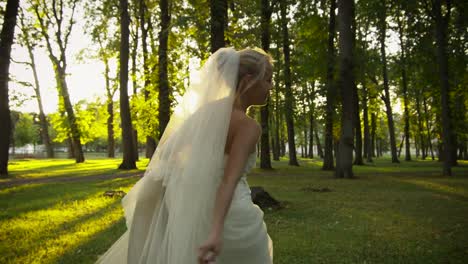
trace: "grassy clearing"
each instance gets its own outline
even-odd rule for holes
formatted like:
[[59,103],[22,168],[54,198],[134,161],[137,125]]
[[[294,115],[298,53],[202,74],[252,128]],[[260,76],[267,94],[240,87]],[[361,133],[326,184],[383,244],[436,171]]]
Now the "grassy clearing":
[[[320,160],[300,159],[301,167],[289,167],[285,159],[272,163],[276,170],[270,171],[254,169],[248,179],[251,186],[262,185],[272,196],[286,203],[287,208],[277,211],[265,210],[265,222],[274,243],[275,264],[324,263],[467,263],[468,256],[468,163],[462,161],[460,167],[454,168],[455,178],[440,177],[441,169],[439,162],[427,161],[417,161],[392,164],[386,158],[377,160],[373,165],[354,167],[354,172],[360,178],[352,180],[334,179],[331,172],[320,171]],[[137,180],[137,178],[65,183],[31,184],[0,190],[0,263],[93,263],[97,255],[102,253],[126,230],[119,198],[108,198],[101,196],[104,191],[110,189],[128,191]],[[117,173],[116,167],[120,160],[97,159],[88,160],[89,164],[73,165],[73,161],[53,160],[49,162],[32,160],[24,163],[9,168],[18,177],[53,177],[59,175],[94,175],[111,172]],[[303,187],[330,188],[332,192],[316,192],[304,191]],[[139,166],[141,172],[148,161],[143,160]],[[74,171],[73,166],[82,167]]]
[[5,179],[0,179],[0,183],[8,181],[12,179],[27,179],[53,177],[72,177],[83,176],[106,175],[112,175],[134,173],[143,172],[149,161],[146,157],[137,162],[137,170],[123,171],[117,169],[121,162],[121,159],[109,158],[99,158],[97,159],[86,159],[85,162],[77,164],[74,160],[70,159],[21,159],[11,160],[9,163],[9,178]]

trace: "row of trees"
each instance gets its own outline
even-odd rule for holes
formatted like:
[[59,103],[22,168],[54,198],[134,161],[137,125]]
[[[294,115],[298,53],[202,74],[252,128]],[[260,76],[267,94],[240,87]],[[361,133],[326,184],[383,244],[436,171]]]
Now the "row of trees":
[[[5,8],[2,29],[1,94],[1,119],[7,129],[1,132],[0,172],[6,175],[11,122],[8,106],[8,67],[13,36],[18,44],[28,49],[30,56],[28,63],[36,80],[30,85],[35,91],[39,107],[42,141],[48,148],[48,155],[53,156],[47,120],[43,112],[33,49],[45,49],[53,65],[59,99],[59,110],[53,123],[60,123],[63,130],[61,140],[67,141],[70,151],[78,163],[84,161],[82,146],[85,134],[69,97],[67,82],[67,49],[71,32],[75,30],[75,20],[85,20],[85,33],[93,42],[83,59],[98,59],[105,65],[107,124],[108,156],[114,157],[116,113],[119,113],[124,156],[121,168],[134,168],[138,156],[137,145],[143,138],[147,157],[151,156],[168,121],[177,96],[183,93],[190,80],[188,69],[193,57],[202,63],[211,53],[224,46],[260,46],[275,58],[275,88],[266,107],[262,107],[257,117],[263,128],[260,146],[261,168],[271,168],[270,152],[276,161],[289,149],[289,165],[298,166],[296,148],[300,147],[304,156],[312,158],[314,154],[324,158],[323,169],[336,171],[337,177],[353,177],[352,164],[361,165],[390,150],[392,162],[399,162],[399,153],[404,148],[405,161],[411,160],[411,147],[424,159],[429,155],[444,162],[443,175],[449,175],[458,158],[467,158],[466,112],[467,100],[466,58],[467,54],[465,11],[467,2],[459,0],[429,0],[415,1],[393,0],[370,0],[350,1],[320,0],[310,1],[262,0],[258,1],[236,0],[185,1],[151,0],[116,1],[27,0],[18,7],[17,1],[9,0]],[[398,52],[388,53],[388,45],[398,45]],[[394,112],[395,104],[402,104],[402,114]],[[128,83],[133,87],[133,96],[128,97]],[[118,90],[120,97],[118,104],[112,99]],[[19,30],[13,35],[15,24]]]

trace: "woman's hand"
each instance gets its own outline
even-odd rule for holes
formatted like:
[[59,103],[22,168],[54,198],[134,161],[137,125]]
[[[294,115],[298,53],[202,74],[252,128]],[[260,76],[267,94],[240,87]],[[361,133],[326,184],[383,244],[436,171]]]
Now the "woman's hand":
[[221,250],[222,244],[222,239],[220,234],[216,232],[211,232],[211,233],[207,240],[199,247],[198,262],[200,264],[215,264],[216,257],[218,256]]

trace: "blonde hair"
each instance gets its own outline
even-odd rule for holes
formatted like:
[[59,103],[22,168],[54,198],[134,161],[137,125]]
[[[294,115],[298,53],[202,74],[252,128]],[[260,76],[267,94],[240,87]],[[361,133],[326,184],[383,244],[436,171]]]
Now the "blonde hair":
[[[266,73],[267,64],[270,64],[272,67],[274,61],[271,55],[267,53],[262,49],[256,47],[254,48],[246,48],[242,50],[238,51],[239,55],[239,62],[238,79],[236,88],[235,103],[239,103],[241,95],[245,93],[249,89],[258,81],[264,78]],[[253,78],[248,84],[244,85],[243,78],[248,74],[253,75]],[[245,88],[241,90],[241,86],[245,86]]]

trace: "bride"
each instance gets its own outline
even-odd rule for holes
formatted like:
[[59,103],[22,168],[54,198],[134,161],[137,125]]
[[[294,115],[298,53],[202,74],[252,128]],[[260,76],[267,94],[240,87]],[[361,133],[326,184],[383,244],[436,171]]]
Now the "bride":
[[256,162],[256,144],[262,132],[260,125],[246,114],[247,108],[253,105],[265,105],[272,83],[272,57],[259,48],[236,51],[232,48],[221,48],[210,56],[199,72],[198,79],[193,81],[176,107],[143,176],[130,190],[122,200],[127,230],[104,254],[100,255],[96,263],[122,263],[135,264],[146,263],[169,264],[273,264],[273,244],[263,220],[263,211],[250,199],[250,191],[246,176]]

